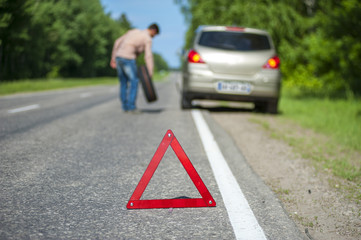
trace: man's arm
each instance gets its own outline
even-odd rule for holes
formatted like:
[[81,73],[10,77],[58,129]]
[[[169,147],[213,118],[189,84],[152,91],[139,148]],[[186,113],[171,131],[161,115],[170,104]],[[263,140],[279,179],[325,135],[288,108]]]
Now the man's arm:
[[151,41],[147,41],[145,45],[144,58],[148,71],[149,75],[152,76],[153,76],[153,70],[154,64],[153,60],[152,47],[152,41],[150,40]]
[[116,62],[115,57],[116,59],[116,53],[119,47],[124,39],[125,34],[124,36],[123,34],[123,36],[119,37],[114,43],[112,51],[111,62],[110,60],[110,65],[114,70],[116,67]]

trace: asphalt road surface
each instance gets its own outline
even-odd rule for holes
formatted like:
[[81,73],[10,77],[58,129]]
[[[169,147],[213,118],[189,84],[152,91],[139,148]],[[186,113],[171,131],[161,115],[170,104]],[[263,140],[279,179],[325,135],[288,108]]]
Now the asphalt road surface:
[[[159,99],[156,103],[147,104],[140,88],[138,99],[139,115],[121,112],[117,86],[102,86],[14,95],[0,98],[0,239],[303,239],[275,196],[253,172],[229,135],[213,121],[207,110],[181,111],[179,101],[179,73],[172,73],[165,82],[155,83]],[[127,210],[126,205],[168,129],[171,129],[216,202],[217,207],[187,208],[139,209]],[[201,198],[199,193],[170,146],[140,199],[174,199]]]

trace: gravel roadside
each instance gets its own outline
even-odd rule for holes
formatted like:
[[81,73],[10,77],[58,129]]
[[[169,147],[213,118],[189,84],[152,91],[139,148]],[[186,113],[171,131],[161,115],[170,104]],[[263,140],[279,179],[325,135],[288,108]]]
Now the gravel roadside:
[[276,193],[291,217],[296,223],[299,229],[303,232],[311,239],[346,239],[361,239],[361,221],[360,214],[361,204],[347,199],[344,193],[334,185],[334,177],[326,171],[318,171],[309,160],[301,157],[290,145],[281,140],[276,139],[272,136],[272,132],[266,129],[253,120],[256,119],[266,122],[268,127],[287,132],[291,131],[301,135],[313,134],[314,133],[294,125],[288,125],[278,120],[276,116],[257,114],[245,112],[212,112],[211,114],[214,119],[234,140],[242,152],[253,169],[272,190]]

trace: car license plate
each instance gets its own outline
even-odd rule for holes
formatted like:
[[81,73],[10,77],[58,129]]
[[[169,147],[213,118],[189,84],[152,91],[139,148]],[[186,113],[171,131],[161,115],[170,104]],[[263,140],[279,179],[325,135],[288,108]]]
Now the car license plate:
[[217,90],[221,92],[236,93],[250,94],[252,90],[252,85],[248,83],[238,82],[217,82]]

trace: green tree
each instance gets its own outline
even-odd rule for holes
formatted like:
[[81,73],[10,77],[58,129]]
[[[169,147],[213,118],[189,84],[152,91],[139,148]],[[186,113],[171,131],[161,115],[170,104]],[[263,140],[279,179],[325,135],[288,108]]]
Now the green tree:
[[121,34],[124,34],[126,30],[128,30],[134,27],[132,25],[127,18],[126,14],[122,13],[116,21],[116,22],[123,31],[122,30]]
[[[187,4],[178,1],[182,6],[183,11],[189,22],[189,28],[186,37],[186,48],[189,48],[193,40],[195,31],[199,25],[234,25],[264,29],[270,32],[278,50],[282,44],[295,45],[306,33],[310,25],[310,21],[306,18],[307,12],[306,8],[296,0],[292,1],[275,1],[225,0],[224,1],[214,0],[207,1],[201,0],[188,0]],[[295,7],[289,7],[293,5]]]
[[[154,72],[158,72],[163,70],[165,71],[169,70],[169,67],[167,63],[160,54],[156,53],[153,53],[154,67]],[[139,55],[136,60],[137,61],[137,65],[145,65],[144,54],[145,53],[143,53]]]
[[325,96],[348,96],[361,95],[361,69],[357,66],[361,59],[361,44],[359,39],[361,39],[361,3],[356,0],[330,1],[320,0],[317,6],[317,10],[314,15],[312,29],[304,38],[300,40],[298,45],[288,52],[289,59],[285,63],[283,68],[289,84],[298,88],[305,94]]
[[206,0],[174,0],[180,6],[189,25],[186,37],[185,47],[190,48],[196,28],[200,25],[235,25],[265,29],[271,34],[282,62],[281,67],[286,84],[300,89],[303,94],[315,94],[324,96],[361,94],[361,69],[357,65],[361,59],[361,45],[360,41],[361,27],[361,2],[357,0],[316,0],[312,1],[306,0],[302,1],[296,0]]
[[66,76],[64,77],[89,77],[114,74],[113,70],[109,67],[109,61],[114,40],[121,34],[128,30],[131,25],[124,14],[117,20],[113,20],[109,14],[105,14],[99,0],[80,0],[76,1],[66,0],[59,1],[55,0],[0,0],[0,81],[23,78]]
[[168,71],[169,69],[169,67],[167,63],[161,55],[157,53],[153,53],[154,63],[154,68],[155,72],[164,71]]
[[31,19],[33,1],[19,0],[0,0],[0,81],[10,78],[10,76],[19,76],[21,72],[26,72],[30,71],[24,66],[28,58],[23,54],[26,50],[31,37],[27,26]]

